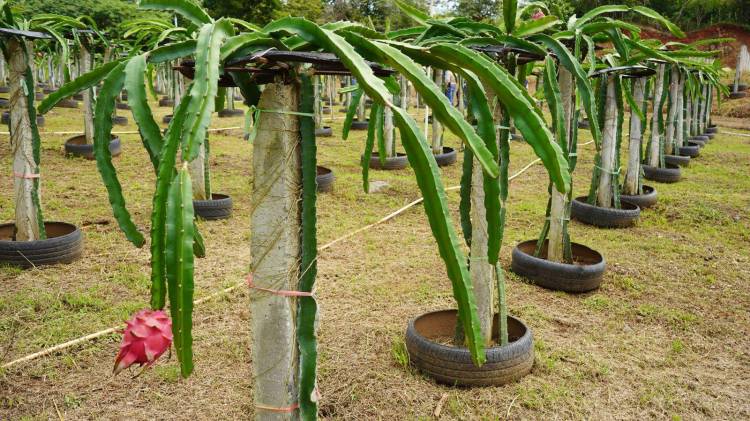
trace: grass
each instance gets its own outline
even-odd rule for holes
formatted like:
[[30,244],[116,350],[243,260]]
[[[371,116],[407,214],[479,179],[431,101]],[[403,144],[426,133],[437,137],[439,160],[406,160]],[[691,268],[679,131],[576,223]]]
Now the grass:
[[[317,293],[320,308],[320,364],[321,417],[328,419],[429,419],[445,393],[442,419],[651,418],[693,419],[700,418],[738,419],[750,417],[748,338],[750,217],[750,143],[748,138],[720,134],[684,172],[683,182],[657,186],[660,202],[631,230],[602,230],[571,221],[572,239],[602,252],[609,266],[600,290],[582,295],[554,293],[531,285],[509,272],[507,278],[509,311],[530,326],[535,337],[536,363],[533,373],[517,383],[501,387],[468,389],[440,386],[408,367],[403,339],[407,320],[428,311],[454,306],[449,284],[421,205],[320,253]],[[242,289],[195,307],[195,374],[188,380],[180,379],[174,357],[164,359],[137,378],[138,369],[113,379],[110,373],[120,338],[114,334],[0,372],[0,419],[195,418],[247,418],[253,415],[248,293]],[[86,244],[83,258],[73,264],[28,270],[0,266],[0,363],[120,323],[148,302],[148,248],[134,249],[118,231],[93,162],[62,157],[64,137],[49,132],[81,129],[80,110],[54,109],[47,117],[42,150],[43,203],[47,219],[73,222],[83,229]],[[252,146],[241,140],[241,130],[211,133],[213,190],[232,195],[236,207],[232,220],[199,223],[207,244],[208,256],[196,262],[196,296],[204,296],[240,281],[248,269]],[[335,191],[319,196],[319,241],[321,245],[378,219],[420,196],[411,170],[371,173],[371,180],[388,182],[385,190],[368,196],[362,191],[359,161],[365,133],[353,131],[348,142],[335,137],[318,139],[320,164],[335,169]],[[507,228],[501,257],[504,268],[510,267],[510,252],[515,243],[536,237],[544,219],[547,179],[542,168],[536,165],[511,183]],[[154,176],[136,134],[123,134],[123,155],[115,160],[130,211],[142,232],[148,230]],[[593,144],[580,149],[575,179],[575,195],[585,194],[593,163]],[[12,177],[0,181],[0,221],[13,220]],[[533,159],[532,150],[522,142],[512,143],[511,174]],[[441,169],[445,186],[459,185],[460,165]],[[0,137],[0,168],[11,168],[7,135]],[[212,127],[243,126],[241,118],[213,119]],[[458,222],[458,192],[448,192],[454,223]],[[157,108],[157,120],[172,110]],[[342,113],[332,125],[340,133]],[[457,146],[457,139],[448,135],[447,144]],[[132,122],[121,130],[135,131]],[[591,139],[581,131],[581,143]]]

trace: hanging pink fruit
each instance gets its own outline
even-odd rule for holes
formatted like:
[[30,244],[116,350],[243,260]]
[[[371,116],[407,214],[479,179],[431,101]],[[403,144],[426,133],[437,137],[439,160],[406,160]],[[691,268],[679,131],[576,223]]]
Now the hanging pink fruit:
[[541,10],[537,10],[531,17],[533,20],[537,20],[542,18],[546,16],[545,15]]
[[118,374],[122,370],[136,363],[148,366],[152,365],[164,352],[170,348],[173,339],[171,318],[163,311],[145,309],[137,312],[126,324],[120,349],[115,361],[114,374]]

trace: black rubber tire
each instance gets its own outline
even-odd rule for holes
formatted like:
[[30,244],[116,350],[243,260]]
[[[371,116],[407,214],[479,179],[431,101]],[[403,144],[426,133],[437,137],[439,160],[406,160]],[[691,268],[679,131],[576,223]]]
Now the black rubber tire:
[[222,118],[233,117],[243,116],[244,115],[244,111],[242,109],[238,109],[234,108],[236,109],[223,109],[218,112],[218,116]]
[[170,107],[174,106],[174,102],[173,100],[166,97],[163,97],[159,100],[158,105],[161,107]]
[[125,116],[121,116],[117,115],[119,116],[113,116],[113,117],[112,121],[114,125],[127,125],[128,123],[128,118]]
[[42,91],[45,95],[47,95],[55,92],[57,90],[53,88],[43,88]]
[[585,119],[578,121],[577,126],[580,129],[589,129],[590,127],[590,123],[588,119]]
[[716,135],[715,133],[711,133],[707,131],[701,136],[706,137],[709,139],[705,142],[707,143],[711,143],[709,142],[714,139]]
[[317,167],[316,183],[318,192],[329,192],[333,190],[333,185],[335,180],[335,176],[332,170],[328,168],[320,166]]
[[[740,92],[748,91],[749,86],[746,84],[739,83],[737,89]],[[732,90],[733,92],[734,87],[734,83],[731,83],[727,85],[727,86],[731,93]]]
[[173,117],[173,115],[171,114],[167,114],[169,115],[165,115],[162,119],[162,122],[166,124],[169,124],[171,121]]
[[128,100],[128,96],[127,91],[124,91],[124,89],[121,93],[120,98],[122,101],[126,101]]
[[4,109],[8,109],[9,107],[9,100],[5,98],[0,98],[0,108]]
[[55,106],[55,107],[60,108],[70,108],[74,109],[78,108],[78,101],[75,100],[70,98],[66,98],[58,102]]
[[116,108],[120,110],[129,110],[131,109],[128,103],[122,102],[116,102]]
[[227,195],[215,193],[212,193],[212,200],[193,200],[193,203],[195,215],[205,220],[217,220],[230,218],[232,211],[232,199]]
[[739,99],[747,97],[748,93],[746,92],[731,92],[729,95],[729,99]]
[[641,186],[643,190],[643,194],[639,195],[629,195],[621,194],[621,199],[634,204],[642,209],[649,208],[653,206],[657,203],[658,199],[658,195],[656,190],[654,187],[646,185]]
[[457,153],[455,149],[447,146],[443,146],[443,153],[435,155],[433,155],[439,167],[454,165],[457,161]]
[[372,153],[369,166],[371,169],[386,170],[399,170],[407,168],[409,165],[409,163],[405,153],[397,153],[397,157],[386,158],[384,165],[381,165],[378,153],[373,151]]
[[45,117],[44,115],[37,114],[37,119],[36,117],[38,127],[42,127],[45,126],[46,122]]
[[670,165],[683,167],[687,167],[692,159],[687,156],[671,155],[664,155],[665,164]]
[[[537,240],[530,240],[518,244],[513,250],[511,266],[512,271],[530,281],[534,284],[552,290],[577,293],[591,291],[597,289],[601,284],[606,267],[606,263],[602,255],[594,250],[576,243],[570,243],[575,264],[569,264],[549,261],[545,258],[534,256]],[[546,240],[539,256],[547,256],[548,240]]]
[[585,196],[576,198],[572,203],[571,210],[571,217],[583,223],[603,228],[624,228],[633,226],[638,220],[640,216],[640,208],[636,205],[625,201],[621,201],[621,209],[610,208],[606,208],[588,204]]
[[678,182],[681,178],[681,171],[679,165],[666,164],[666,168],[659,168],[646,165],[641,165],[644,172],[644,178],[648,180],[664,183],[673,183]]
[[83,101],[83,93],[77,93],[72,96],[72,100],[73,99],[77,101]]
[[362,121],[357,120],[353,120],[350,127],[350,130],[367,130],[369,126],[369,118],[368,120]]
[[716,134],[720,131],[719,130],[718,126],[710,126],[706,129],[706,133]]
[[329,137],[333,136],[333,131],[331,127],[329,126],[323,126],[325,127],[317,128],[315,130],[315,136],[318,137]]
[[9,264],[26,268],[36,266],[69,263],[77,259],[81,256],[83,248],[83,236],[81,231],[73,225],[61,222],[45,222],[45,228],[48,238],[43,240],[29,241],[13,241],[13,235],[15,227],[13,223],[0,225],[0,263]]
[[35,95],[35,100],[38,101],[42,101],[45,97],[45,95],[41,92],[36,92]]
[[9,93],[10,91],[10,90],[9,86],[0,86],[0,93]]
[[321,114],[330,114],[331,112],[331,108],[327,106],[321,108]]
[[[435,339],[453,336],[455,331],[457,310],[443,310],[425,314],[409,321],[406,333],[405,341],[411,364],[418,368],[424,374],[443,384],[462,386],[496,386],[516,381],[529,373],[534,365],[534,353],[533,336],[530,329],[520,320],[510,315],[507,319],[509,342],[506,346],[494,346],[485,348],[486,363],[480,367],[475,366],[468,349],[438,344]],[[497,316],[495,316],[495,325],[497,325]]]
[[679,154],[682,156],[688,156],[692,158],[698,157],[700,154],[700,146],[696,145],[690,145],[688,142],[688,145],[680,147],[679,148]]
[[699,146],[697,147],[702,148],[706,145],[707,141],[701,140],[695,139],[697,140],[689,140],[686,142],[685,143],[689,146]]
[[[84,135],[80,135],[67,139],[64,145],[65,154],[69,156],[75,156],[82,157],[89,160],[94,160],[95,158],[93,144],[87,144],[83,143],[84,139]],[[121,153],[121,142],[119,138],[113,135],[113,137],[109,145],[109,149],[112,157],[118,157]]]
[[511,141],[523,141],[524,139],[522,135],[515,133],[511,133],[510,138]]

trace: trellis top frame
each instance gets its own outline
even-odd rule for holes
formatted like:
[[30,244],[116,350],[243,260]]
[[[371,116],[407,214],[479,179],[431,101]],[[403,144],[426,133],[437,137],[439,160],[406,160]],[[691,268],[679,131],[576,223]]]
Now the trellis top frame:
[[4,36],[8,37],[11,36],[24,38],[34,40],[40,40],[42,39],[47,40],[53,38],[49,35],[42,32],[21,30],[9,28],[0,28],[0,36]]
[[653,76],[656,72],[654,69],[640,65],[636,65],[632,66],[620,66],[607,68],[596,71],[590,76],[593,78],[611,74],[620,75],[627,78],[637,78]]
[[[228,73],[250,73],[254,82],[258,84],[265,84],[273,82],[276,75],[286,75],[290,67],[288,63],[302,63],[311,64],[316,74],[346,76],[352,74],[333,53],[285,51],[270,49],[260,53],[232,59],[225,63],[224,71],[219,80],[219,87],[235,87],[236,85]],[[192,80],[195,72],[195,65],[194,60],[182,60],[179,66],[173,66],[184,76]],[[385,77],[392,75],[395,71],[372,62],[367,62],[376,76]]]

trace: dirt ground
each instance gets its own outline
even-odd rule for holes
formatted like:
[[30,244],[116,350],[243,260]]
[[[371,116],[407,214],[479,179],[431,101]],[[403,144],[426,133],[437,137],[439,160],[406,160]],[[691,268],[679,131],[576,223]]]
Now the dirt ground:
[[[420,205],[390,221],[338,243],[319,255],[318,301],[321,309],[319,379],[322,419],[433,419],[439,406],[441,419],[750,419],[750,176],[750,132],[731,129],[746,136],[727,134],[725,129],[684,172],[684,181],[671,185],[658,184],[659,205],[645,212],[635,228],[607,231],[571,222],[572,239],[601,251],[609,266],[600,290],[578,295],[553,292],[528,284],[508,271],[508,301],[511,313],[525,321],[534,333],[536,359],[533,372],[518,382],[501,387],[469,389],[440,386],[403,364],[406,320],[426,312],[454,306],[449,282]],[[163,361],[136,378],[137,369],[114,377],[110,375],[120,336],[110,335],[0,372],[0,420],[69,419],[246,419],[253,416],[248,294],[244,287],[195,307],[195,372],[189,380],[180,379],[175,359]],[[0,267],[0,364],[74,338],[117,325],[148,302],[148,246],[137,250],[123,238],[112,215],[94,162],[63,157],[62,146],[66,136],[48,134],[53,131],[82,129],[81,110],[54,109],[47,117],[42,154],[43,203],[47,220],[67,221],[82,227],[86,241],[84,256],[73,264],[28,270]],[[241,129],[212,134],[211,163],[214,191],[232,195],[235,211],[231,220],[199,223],[207,243],[207,257],[196,262],[196,297],[202,297],[239,282],[248,269],[252,146],[242,140]],[[364,132],[354,132],[348,141],[340,140],[341,113],[332,124],[337,135],[319,139],[319,163],[335,170],[335,191],[319,196],[319,240],[321,245],[378,219],[420,196],[411,170],[371,173],[371,179],[389,183],[384,191],[368,195],[362,192],[359,159],[364,143]],[[508,269],[513,245],[537,236],[544,220],[547,179],[541,166],[534,166],[511,183],[503,265]],[[123,155],[116,159],[128,206],[141,230],[147,233],[153,184],[152,170],[137,135],[123,134]],[[586,192],[593,163],[593,144],[580,148],[574,188],[579,195]],[[0,221],[12,221],[12,176],[0,180]],[[512,143],[512,174],[534,158],[528,144]],[[8,135],[0,135],[0,168],[10,168]],[[446,186],[458,185],[461,164],[442,169]],[[242,118],[214,119],[213,127],[242,127]],[[457,223],[458,192],[448,194]],[[455,137],[448,136],[447,145],[458,146]],[[159,107],[158,118],[171,110]],[[582,143],[591,137],[581,131]]]

